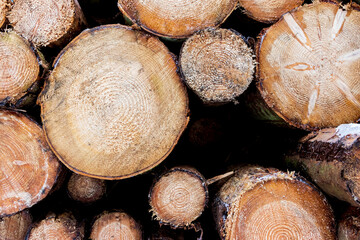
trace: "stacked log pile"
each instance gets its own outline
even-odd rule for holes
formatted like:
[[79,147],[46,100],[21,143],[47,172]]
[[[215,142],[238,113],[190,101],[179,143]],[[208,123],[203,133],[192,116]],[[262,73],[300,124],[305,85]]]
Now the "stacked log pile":
[[181,0],[58,0],[0,0],[0,239],[100,239],[207,239],[211,240],[250,239],[359,239],[360,175],[360,66],[360,5],[354,1],[318,0],[270,0],[223,0],[219,1]]

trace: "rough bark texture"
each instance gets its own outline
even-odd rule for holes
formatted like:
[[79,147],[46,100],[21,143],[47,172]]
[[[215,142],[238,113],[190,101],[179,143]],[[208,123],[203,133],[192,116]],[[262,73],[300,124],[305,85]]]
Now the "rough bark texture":
[[304,5],[291,12],[284,15],[281,20],[274,24],[260,35],[257,47],[257,59],[259,63],[257,71],[258,79],[258,87],[262,96],[269,106],[281,117],[291,125],[305,129],[315,129],[327,127],[335,127],[343,123],[355,122],[360,117],[360,86],[359,82],[360,62],[360,12],[347,6],[343,8],[338,4],[331,2],[316,2]]
[[323,129],[318,132],[310,134],[299,142],[298,150],[286,157],[286,161],[291,168],[300,170],[311,177],[314,182],[325,192],[343,201],[346,201],[355,206],[360,206],[360,181],[359,177],[360,169],[360,125],[356,124],[343,124],[336,128]]
[[255,167],[247,167],[239,169],[236,174],[225,183],[217,194],[213,203],[213,211],[218,230],[222,239],[305,239],[322,239],[326,240],[335,239],[335,225],[332,211],[324,196],[311,184],[304,179],[292,173],[287,173],[274,169],[267,169]]
[[305,0],[239,0],[239,4],[244,10],[245,14],[254,19],[261,22],[270,23],[277,21],[283,14],[288,12],[301,5]]
[[197,31],[209,27],[214,27],[220,25],[230,15],[237,5],[237,0],[220,0],[216,1],[212,0],[205,1],[197,0],[152,0],[148,1],[130,0],[118,0],[118,6],[125,16],[145,30],[157,35],[160,36],[172,38],[184,38],[188,37]]
[[2,110],[0,113],[0,166],[0,179],[3,179],[0,183],[0,216],[10,215],[32,206],[45,197],[49,192],[57,178],[59,170],[59,163],[47,144],[43,131],[35,122],[20,113],[12,111]]
[[70,197],[74,200],[84,203],[92,203],[102,198],[104,195],[106,191],[106,184],[104,180],[92,178],[74,173],[73,173],[70,178],[67,186],[67,190]]
[[253,79],[255,64],[253,58],[253,51],[247,44],[242,36],[238,33],[234,31],[226,29],[220,29],[208,28],[196,33],[186,40],[180,53],[180,64],[182,73],[186,84],[206,103],[225,103],[233,101],[246,90]]
[[149,201],[154,217],[162,224],[168,224],[175,228],[188,226],[201,215],[208,201],[208,191],[206,182],[203,176],[195,169],[187,167],[174,167],[157,179],[150,190],[149,197]]
[[1,54],[0,63],[0,105],[16,106],[23,102],[27,93],[33,91],[34,86],[39,85],[39,76],[40,68],[38,60],[32,48],[28,42],[13,31],[0,32],[0,56]]
[[8,217],[4,217],[0,219],[0,239],[5,240],[24,240],[32,222],[32,218],[28,210],[24,210],[14,215]]
[[76,34],[80,31],[85,22],[83,14],[77,0],[59,0],[55,1],[51,0],[16,0],[9,11],[8,19],[14,30],[36,46],[60,45],[60,46],[66,43]]
[[27,236],[27,240],[82,240],[84,237],[84,226],[79,224],[72,214],[67,212],[60,215],[50,214],[44,219],[38,223],[34,225]]
[[78,173],[92,177],[108,179],[118,179],[130,177],[146,171],[154,167],[164,160],[176,144],[188,122],[188,100],[186,89],[177,73],[176,64],[168,50],[157,38],[131,28],[120,25],[107,25],[86,30],[71,42],[58,56],[55,62],[53,70],[39,98],[39,102],[41,106],[41,115],[48,140],[52,148],[62,162],[72,170]]
[[114,212],[105,212],[98,216],[92,227],[90,238],[92,240],[97,240],[126,239],[140,240],[143,239],[141,225],[138,224],[132,217],[125,213],[120,211]]
[[338,221],[338,240],[359,240],[360,236],[360,209],[355,207],[349,207],[342,215],[340,219]]

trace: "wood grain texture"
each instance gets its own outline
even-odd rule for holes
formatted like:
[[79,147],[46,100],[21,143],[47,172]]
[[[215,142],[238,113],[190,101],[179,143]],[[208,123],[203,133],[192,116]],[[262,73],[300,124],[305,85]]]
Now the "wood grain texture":
[[216,1],[212,0],[205,1],[197,0],[149,0],[145,1],[141,0],[118,0],[118,6],[125,16],[126,16],[145,30],[159,36],[174,38],[185,38],[197,31],[209,27],[215,27],[221,24],[230,15],[237,5],[237,0],[220,0]]
[[47,143],[41,127],[21,113],[4,110],[0,110],[0,161],[0,216],[10,215],[32,206],[47,196],[57,178],[59,167],[59,163],[57,159],[50,149]]
[[257,167],[243,167],[223,185],[215,197],[213,204],[213,212],[217,226],[221,239],[294,239],[321,239],[325,240],[336,239],[335,221],[332,210],[325,198],[314,186],[304,179],[291,173],[287,173],[274,169],[268,169]]
[[40,69],[38,60],[31,46],[28,42],[13,31],[0,32],[0,105],[15,105],[22,97],[26,95],[28,91],[35,82],[39,80],[39,73]]
[[37,46],[61,45],[68,42],[70,38],[80,31],[82,26],[85,22],[85,20],[79,4],[76,0],[16,0],[9,11],[8,18],[9,22],[16,32],[32,43]]
[[359,82],[360,62],[360,12],[354,9],[350,11],[348,7],[343,8],[331,2],[322,2],[316,1],[312,4],[303,5],[296,10],[284,15],[282,19],[263,32],[259,37],[257,57],[259,63],[257,74],[259,79],[258,87],[263,97],[267,103],[276,113],[290,124],[297,127],[310,130],[328,127],[335,127],[343,123],[355,122],[360,117],[360,86]]
[[40,97],[41,115],[47,137],[52,148],[62,162],[72,170],[78,173],[92,177],[108,179],[116,179],[127,178],[144,172],[154,167],[166,158],[176,144],[188,122],[188,99],[185,87],[180,79],[175,62],[168,50],[157,38],[121,25],[106,25],[85,31],[72,41],[59,55],[55,62],[54,69]]

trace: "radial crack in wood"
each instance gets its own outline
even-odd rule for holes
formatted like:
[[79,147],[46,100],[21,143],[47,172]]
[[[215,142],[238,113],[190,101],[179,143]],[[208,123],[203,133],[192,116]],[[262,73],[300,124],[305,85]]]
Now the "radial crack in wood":
[[141,0],[118,0],[118,6],[125,16],[126,16],[145,30],[157,35],[172,38],[184,38],[188,37],[197,31],[209,27],[216,27],[226,20],[226,19],[232,12],[236,8],[237,0],[210,0],[206,1],[198,0],[149,0],[145,1]]
[[45,197],[53,186],[59,171],[59,163],[47,144],[44,134],[41,127],[21,113],[1,109],[0,114],[0,193],[0,216],[13,214],[34,205]]
[[287,173],[274,169],[267,169],[256,167],[245,167],[238,170],[235,175],[228,180],[221,188],[215,197],[213,204],[213,211],[218,230],[222,239],[228,240],[233,239],[300,239],[335,240],[335,223],[332,210],[325,198],[314,186],[303,178],[298,176],[293,173]]
[[43,124],[49,143],[62,162],[72,170],[78,173],[92,177],[108,179],[118,179],[127,178],[144,172],[154,167],[164,160],[174,147],[186,126],[189,119],[188,99],[186,89],[177,72],[177,66],[166,46],[155,37],[122,25],[106,25],[84,31],[76,38],[58,55],[52,72],[39,99]]
[[[335,127],[343,123],[355,122],[360,116],[360,52],[360,13],[357,9],[343,8],[333,2],[315,1],[314,3],[304,5],[289,13],[285,14],[283,18],[262,33],[257,44],[257,59],[259,63],[257,70],[258,81],[258,89],[270,108],[291,125],[308,130],[330,127]],[[312,89],[319,89],[314,103],[315,96]],[[309,109],[313,110],[309,116]]]

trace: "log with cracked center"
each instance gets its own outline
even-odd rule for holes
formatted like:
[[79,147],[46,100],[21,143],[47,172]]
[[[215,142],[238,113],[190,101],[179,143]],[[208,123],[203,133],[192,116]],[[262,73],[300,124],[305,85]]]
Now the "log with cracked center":
[[124,15],[132,21],[137,24],[145,30],[159,36],[174,38],[187,38],[197,31],[209,27],[216,27],[226,20],[226,19],[237,6],[237,0],[210,0],[206,1],[200,0],[149,0],[145,1],[141,0],[118,0],[118,6]]
[[208,28],[196,33],[184,42],[183,46],[180,53],[180,64],[182,73],[186,84],[206,103],[225,103],[233,101],[247,89],[253,78],[255,64],[253,58],[253,51],[245,42],[240,34],[232,30]]
[[342,214],[338,221],[338,240],[358,240],[360,235],[360,209],[356,207],[351,206]]
[[186,89],[177,72],[177,67],[172,57],[165,45],[155,37],[140,31],[118,24],[101,26],[84,31],[69,44],[58,56],[55,62],[54,68],[39,98],[39,102],[41,106],[41,115],[48,142],[61,161],[72,170],[78,173],[92,177],[107,179],[118,179],[127,178],[144,172],[154,167],[166,158],[178,141],[189,120],[188,99]]
[[104,195],[106,191],[106,184],[104,180],[100,179],[93,178],[73,173],[70,178],[67,185],[67,191],[70,197],[74,200],[84,203],[92,203],[102,198]]
[[28,209],[27,209],[8,217],[4,217],[0,219],[0,239],[7,240],[24,240],[27,234],[29,229],[32,222],[32,217],[30,214]]
[[128,240],[141,240],[143,235],[141,225],[134,220],[131,216],[124,212],[118,211],[113,212],[105,212],[99,215],[93,225],[91,232],[90,239],[95,240],[109,240],[113,239]]
[[50,190],[53,186],[58,174],[60,164],[50,149],[46,141],[43,131],[41,127],[24,115],[15,111],[1,110],[0,113],[0,174],[0,216],[10,215],[32,206],[47,196]]
[[355,122],[360,115],[360,12],[347,6],[343,8],[336,3],[315,1],[314,3],[301,6],[296,10],[286,14],[277,22],[263,32],[259,37],[257,48],[257,59],[259,63],[257,71],[258,79],[258,87],[264,99],[271,108],[288,123],[296,127],[310,130],[327,127],[335,127],[343,123]]
[[175,228],[188,226],[201,215],[208,201],[208,191],[205,179],[197,170],[187,167],[174,167],[162,175],[160,177],[153,185],[150,190],[149,197],[149,203],[152,211],[156,219],[162,224],[168,224]]
[[6,104],[15,105],[23,97],[27,94],[28,90],[39,78],[39,72],[40,70],[39,63],[35,54],[29,43],[24,39],[14,32],[9,31],[7,32],[0,32],[0,105],[8,105]]
[[244,10],[245,14],[257,21],[268,23],[276,22],[283,14],[288,12],[301,5],[305,0],[239,0],[239,4]]
[[325,198],[312,184],[303,178],[292,173],[287,173],[274,169],[267,169],[259,167],[243,167],[223,185],[215,197],[213,204],[213,210],[214,216],[221,239],[265,239],[269,240],[276,239],[299,239],[335,240],[335,223],[332,210]]
[[16,0],[13,4],[8,14],[8,19],[14,30],[36,46],[51,46],[66,44],[74,34],[78,33],[85,22],[83,14],[77,0],[28,0]]
[[301,139],[297,150],[287,155],[285,160],[290,168],[302,171],[307,175],[326,193],[355,206],[360,206],[360,165],[359,161],[360,157],[360,124],[343,124],[335,128],[327,128],[311,134]]
[[80,240],[84,239],[84,225],[78,223],[74,216],[70,212],[66,212],[59,215],[53,214],[54,213],[49,214],[46,218],[37,223],[33,225],[27,236],[26,240],[51,240],[49,239],[58,240]]

